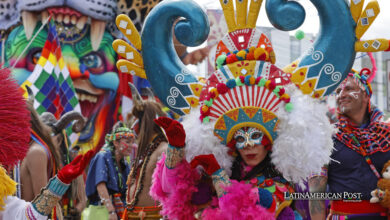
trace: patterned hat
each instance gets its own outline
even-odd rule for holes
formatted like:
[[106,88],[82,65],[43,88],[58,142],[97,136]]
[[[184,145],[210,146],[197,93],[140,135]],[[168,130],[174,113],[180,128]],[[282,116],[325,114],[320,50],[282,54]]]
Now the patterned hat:
[[123,126],[116,128],[111,134],[107,134],[105,138],[106,142],[110,142],[110,143],[116,140],[119,140],[123,138],[130,138],[130,137],[134,138],[135,136],[135,135],[134,131],[128,128],[124,125]]
[[352,69],[351,74],[350,72],[348,76],[353,78],[357,85],[370,97],[372,96],[372,89],[371,84],[368,79],[371,74],[371,70],[367,68],[363,68],[360,72],[356,72],[358,71]]

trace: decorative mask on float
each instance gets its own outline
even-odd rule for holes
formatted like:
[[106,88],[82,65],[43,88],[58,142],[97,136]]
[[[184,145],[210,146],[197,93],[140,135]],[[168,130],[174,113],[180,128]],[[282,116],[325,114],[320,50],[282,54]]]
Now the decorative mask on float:
[[[87,125],[81,134],[78,142],[85,150],[97,146],[100,141],[104,141],[104,134],[113,125],[116,107],[115,99],[119,83],[119,78],[115,67],[116,55],[112,47],[113,36],[105,26],[116,16],[116,2],[107,0],[92,1],[69,1],[53,0],[45,2],[30,0],[18,0],[18,7],[21,13],[23,25],[18,26],[11,31],[5,44],[5,61],[7,66],[12,66],[43,22],[51,13],[61,44],[62,54],[71,76],[78,96],[83,116],[87,118]],[[39,33],[29,48],[22,56],[12,72],[19,84],[23,83],[32,72],[38,60],[47,37],[47,26]]]
[[[139,31],[148,12],[161,0],[150,0],[146,1],[136,0],[132,1],[120,0],[116,1],[108,0],[83,1],[73,0],[48,0],[43,3],[37,0],[5,0],[0,3],[0,26],[0,30],[5,30],[6,33],[10,32],[5,43],[4,58],[7,66],[12,66],[23,50],[46,18],[53,12],[57,31],[61,40],[62,53],[74,83],[81,107],[83,116],[87,118],[87,124],[80,137],[79,142],[85,150],[92,147],[99,146],[104,143],[104,135],[112,126],[117,114],[115,99],[118,93],[119,78],[114,64],[117,57],[111,46],[113,40],[112,31],[108,30],[117,13],[124,13],[130,15]],[[39,57],[47,36],[46,26],[37,36],[33,43],[20,59],[12,73],[20,85],[30,75]],[[21,18],[23,25],[12,28]]]

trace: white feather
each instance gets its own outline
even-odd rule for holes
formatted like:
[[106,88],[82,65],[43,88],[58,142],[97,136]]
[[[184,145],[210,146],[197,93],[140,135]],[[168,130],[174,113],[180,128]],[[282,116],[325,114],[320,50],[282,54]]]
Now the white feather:
[[330,161],[330,155],[333,148],[332,136],[334,129],[330,123],[326,115],[327,107],[323,104],[307,95],[303,95],[301,91],[295,88],[295,86],[289,86],[287,91],[291,98],[291,102],[293,105],[293,109],[290,113],[285,110],[283,103],[276,113],[279,119],[278,132],[278,138],[274,141],[273,150],[271,157],[276,169],[280,171],[287,180],[297,183],[304,188],[303,184],[312,173],[321,173],[321,168]]
[[184,116],[182,123],[184,128],[186,132],[186,145],[185,149],[186,155],[186,159],[189,163],[195,156],[209,154],[214,154],[220,166],[230,175],[231,173],[231,169],[234,158],[228,154],[228,147],[220,143],[220,141],[213,133],[215,122],[210,122],[206,124],[201,123],[200,118],[200,108],[196,108],[191,110],[190,114]]

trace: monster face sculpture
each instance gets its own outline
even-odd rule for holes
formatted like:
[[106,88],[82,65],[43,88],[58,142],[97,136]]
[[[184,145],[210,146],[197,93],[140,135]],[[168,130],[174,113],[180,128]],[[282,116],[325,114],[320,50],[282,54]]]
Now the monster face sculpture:
[[[32,72],[38,60],[47,37],[47,27],[40,31],[25,54],[21,54],[44,21],[51,15],[55,23],[61,45],[63,57],[71,75],[79,100],[83,116],[87,118],[87,123],[78,141],[84,149],[92,148],[98,146],[100,141],[104,141],[104,134],[112,125],[114,121],[115,101],[119,80],[115,66],[116,55],[111,45],[113,40],[111,33],[106,29],[106,25],[115,17],[116,9],[116,2],[108,0],[82,1],[75,1],[51,0],[43,2],[36,0],[23,0],[19,2],[23,25],[15,28],[9,35],[5,44],[5,61],[7,66],[15,66],[12,72],[19,84],[23,83]],[[18,63],[14,64],[18,58]]]

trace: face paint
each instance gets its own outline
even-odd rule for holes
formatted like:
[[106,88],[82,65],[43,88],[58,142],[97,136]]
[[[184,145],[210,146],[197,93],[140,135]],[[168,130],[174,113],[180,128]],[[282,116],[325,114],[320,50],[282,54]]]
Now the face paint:
[[340,87],[336,89],[336,101],[339,112],[340,113],[349,117],[358,112],[362,109],[362,106],[367,105],[363,102],[367,102],[365,100],[364,92],[359,85],[352,77],[348,77],[341,85]]
[[358,99],[358,96],[359,92],[354,91],[356,92],[351,92],[347,95],[349,95],[355,99]]
[[120,138],[119,145],[119,150],[121,154],[125,156],[129,156],[131,153],[132,147],[134,140],[133,138],[122,138],[121,140]]
[[259,130],[255,128],[249,127],[250,128],[246,127],[247,128],[242,128],[235,132],[234,138],[236,141],[236,148],[238,149],[242,149],[248,147],[252,147],[256,145],[261,145],[261,143],[264,133]]

